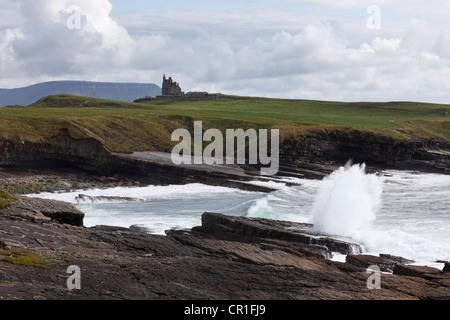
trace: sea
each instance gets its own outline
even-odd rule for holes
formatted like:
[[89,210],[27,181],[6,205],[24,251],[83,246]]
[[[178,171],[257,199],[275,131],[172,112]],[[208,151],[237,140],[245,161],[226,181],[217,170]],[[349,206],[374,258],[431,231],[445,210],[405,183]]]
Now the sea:
[[[127,227],[139,225],[150,233],[164,235],[167,229],[187,229],[201,225],[201,217],[204,212],[214,212],[237,216],[266,218],[313,224],[315,229],[333,236],[350,238],[363,245],[366,254],[389,254],[411,259],[417,265],[426,265],[442,268],[445,260],[450,261],[450,175],[406,171],[386,170],[370,174],[366,172],[364,164],[347,164],[321,180],[309,179],[298,177],[269,178],[248,183],[269,186],[276,190],[269,193],[244,191],[239,189],[207,185],[195,183],[183,185],[132,187],[121,187],[105,189],[76,190],[71,192],[34,194],[29,196],[70,202],[85,214],[84,223],[86,227],[105,225]],[[334,252],[332,260],[345,261],[345,256]],[[80,199],[80,194],[89,196]]]

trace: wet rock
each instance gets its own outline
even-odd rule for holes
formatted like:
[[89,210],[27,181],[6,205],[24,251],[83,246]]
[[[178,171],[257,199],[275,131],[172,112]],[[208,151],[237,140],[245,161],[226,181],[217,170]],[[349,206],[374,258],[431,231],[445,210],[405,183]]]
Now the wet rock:
[[83,194],[80,194],[74,199],[78,202],[86,202],[88,201],[93,203],[101,201],[122,202],[131,202],[136,201],[139,199],[129,197],[109,196],[91,196]]
[[439,269],[431,267],[426,266],[406,265],[400,265],[400,264],[395,266],[394,270],[394,274],[399,275],[405,276],[422,278],[429,279],[433,279],[441,275],[441,271]]
[[83,226],[84,213],[77,209],[72,204],[59,201],[50,201],[43,199],[33,199],[32,202],[33,207],[39,212],[40,212],[45,216],[50,218],[55,221],[76,226]]
[[360,268],[360,270],[364,270],[368,267],[372,265],[379,265],[380,261],[379,257],[378,257],[371,255],[347,255],[345,261],[346,263]]
[[143,225],[131,225],[129,228],[130,231],[135,232],[151,233],[151,229],[148,228]]
[[380,254],[379,256],[385,263],[394,264],[407,264],[414,263],[414,261],[409,259],[403,258],[405,257],[396,256],[388,254]]
[[0,210],[0,212],[6,215],[27,220],[43,223],[53,221],[60,223],[78,226],[83,226],[84,213],[77,209],[76,207],[69,203],[53,200],[42,199],[38,198],[18,197],[16,201],[11,202],[11,205],[7,208]]
[[379,267],[381,271],[389,272],[393,272],[394,269],[397,264],[404,264],[413,263],[414,261],[401,257],[391,255],[387,254],[381,254],[378,256],[368,255],[363,254],[359,255],[346,255],[346,263],[347,263],[360,268],[363,270],[367,268],[372,265],[375,265]]
[[196,231],[210,234],[219,239],[246,242],[255,242],[270,241],[271,239],[294,243],[299,243],[314,250],[322,252],[324,256],[329,257],[332,252],[338,252],[343,254],[356,253],[362,253],[363,247],[350,239],[347,241],[342,238],[337,238],[316,232],[311,224],[298,223],[286,221],[281,221],[259,218],[250,218],[230,216],[214,213],[207,212],[202,215],[202,226],[193,229]]

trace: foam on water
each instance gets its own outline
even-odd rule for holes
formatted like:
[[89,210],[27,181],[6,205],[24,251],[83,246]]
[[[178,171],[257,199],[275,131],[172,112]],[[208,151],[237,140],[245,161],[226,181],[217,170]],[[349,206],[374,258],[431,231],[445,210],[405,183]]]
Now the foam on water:
[[434,260],[450,260],[450,176],[439,174],[428,174],[404,171],[383,171],[384,178],[383,191],[383,203],[377,215],[377,219],[367,233],[358,238],[365,242],[367,247],[374,252],[385,252],[413,259],[419,263],[424,262],[430,263]]
[[[201,216],[204,212],[209,211],[234,215],[244,215],[255,199],[261,197],[261,193],[244,191],[232,188],[205,185],[193,183],[185,185],[152,186],[140,187],[122,187],[102,189],[79,190],[63,193],[45,193],[29,195],[28,196],[64,201],[73,204],[85,214],[84,225],[90,227],[97,225],[106,225],[126,227],[137,225],[144,227],[150,232],[156,234],[165,234],[165,230],[190,228],[201,225]],[[103,197],[92,201],[90,197],[82,201],[77,197],[81,194],[91,197]]]
[[[200,195],[204,196],[207,195],[235,193],[236,189],[224,187],[212,186],[196,183],[191,184],[179,185],[156,186],[154,185],[143,187],[126,187],[104,188],[105,189],[98,188],[86,190],[76,190],[71,192],[49,193],[32,194],[28,197],[36,197],[63,201],[75,204],[86,201],[79,200],[78,196],[81,194],[91,197],[106,197],[98,201],[100,203],[123,202],[119,200],[114,200],[114,196],[118,198],[123,197],[134,199],[136,201],[167,200],[173,199],[188,198],[194,197]],[[85,202],[92,202],[88,200]]]

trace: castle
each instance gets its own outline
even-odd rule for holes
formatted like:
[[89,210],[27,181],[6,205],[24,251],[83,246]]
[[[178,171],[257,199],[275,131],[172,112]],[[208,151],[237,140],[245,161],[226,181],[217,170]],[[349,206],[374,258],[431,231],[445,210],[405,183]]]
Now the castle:
[[174,81],[171,77],[167,78],[165,74],[163,75],[162,90],[161,95],[154,98],[148,97],[138,99],[133,102],[140,102],[154,100],[212,100],[217,99],[220,95],[220,93],[196,92],[190,92],[184,93],[178,83]]
[[190,92],[184,93],[178,83],[173,81],[171,77],[167,79],[165,75],[163,76],[162,91],[162,95],[156,97],[156,99],[187,100],[206,100],[217,99],[220,93],[196,92]]

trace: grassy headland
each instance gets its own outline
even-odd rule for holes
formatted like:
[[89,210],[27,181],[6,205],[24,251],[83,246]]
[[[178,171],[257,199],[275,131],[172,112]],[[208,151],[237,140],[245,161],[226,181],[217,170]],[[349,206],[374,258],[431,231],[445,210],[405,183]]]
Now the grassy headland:
[[58,134],[62,128],[68,129],[72,137],[77,138],[93,137],[101,142],[112,152],[124,152],[150,150],[157,151],[169,151],[175,143],[170,140],[171,132],[177,128],[193,129],[193,121],[203,121],[203,128],[216,128],[223,130],[230,128],[279,128],[281,138],[300,134],[334,130],[347,130],[354,129],[364,132],[369,132],[399,139],[437,139],[450,142],[450,116],[444,116],[441,110],[450,110],[450,105],[408,102],[391,102],[385,103],[294,100],[250,97],[222,96],[218,100],[178,101],[154,100],[140,103],[113,101],[64,95],[46,97],[26,107],[12,107],[0,108],[0,137],[25,140],[34,142],[46,140]]

